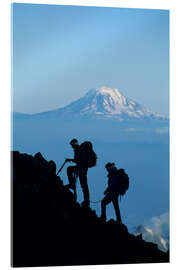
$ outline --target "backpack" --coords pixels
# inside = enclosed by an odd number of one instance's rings
[[[124,195],[128,189],[129,187],[129,177],[124,170],[125,169],[118,169],[117,174],[118,186],[118,190],[120,195]]]
[[[80,164],[82,164],[88,167],[88,168],[92,168],[92,167],[96,166],[97,158],[97,156],[93,149],[92,144],[90,141],[86,141],[82,143],[79,147],[79,158]]]

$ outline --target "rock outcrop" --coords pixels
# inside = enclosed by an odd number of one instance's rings
[[[112,264],[139,263],[148,263],[169,262],[169,254],[159,250],[156,244],[145,242],[141,236],[135,236],[130,234],[125,226],[118,225],[112,220],[106,223],[102,222],[95,212],[88,208],[81,207],[79,203],[75,202],[73,194],[64,186],[62,180],[56,174],[56,164],[52,161],[46,161],[39,152],[33,156],[15,151],[12,154],[12,211],[13,231],[12,238],[13,249],[12,258],[12,266],[17,267],[44,266],[81,265]]]

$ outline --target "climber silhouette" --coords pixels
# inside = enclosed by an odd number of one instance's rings
[[[66,159],[66,162],[73,162],[77,164],[73,166],[69,166],[67,169],[67,174],[69,182],[70,183],[66,186],[74,191],[75,199],[77,199],[76,184],[77,177],[79,176],[80,183],[83,193],[84,197],[84,201],[80,204],[82,204],[82,206],[89,207],[90,202],[89,197],[89,190],[87,182],[87,177],[88,167],[82,159],[79,153],[80,153],[79,149],[80,147],[77,139],[72,139],[70,142],[70,144],[74,151],[74,159]]]
[[[117,173],[118,171],[114,163],[107,163],[105,166],[105,167],[108,172],[108,187],[105,191],[104,193],[105,197],[102,199],[101,204],[101,219],[104,221],[106,221],[106,205],[112,202],[115,210],[117,221],[118,224],[122,224],[122,223],[118,201],[119,192],[117,186]]]

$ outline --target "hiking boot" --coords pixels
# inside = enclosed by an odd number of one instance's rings
[[[81,206],[86,207],[90,207],[90,202],[88,201],[83,201],[81,204]]]
[[[116,224],[120,226],[121,229],[127,232],[128,232],[128,230],[127,226],[122,223],[122,221],[116,221]]]
[[[100,220],[104,223],[106,223],[106,216],[100,216]]]
[[[64,186],[66,188],[75,190],[73,189],[75,189],[74,185],[70,184],[68,184]]]
[[[123,224],[121,220],[117,220],[116,223],[117,224],[122,226]]]

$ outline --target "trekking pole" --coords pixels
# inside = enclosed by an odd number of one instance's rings
[[[66,159],[63,164],[60,168],[56,174],[57,175],[60,173],[66,163]]]

